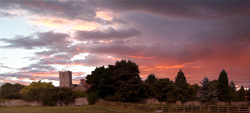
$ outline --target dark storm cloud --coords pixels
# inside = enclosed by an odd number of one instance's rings
[[[16,38],[10,39],[4,38],[0,39],[0,41],[10,44],[6,46],[2,46],[2,47],[11,48],[18,48],[33,49],[37,47],[44,48],[42,47],[47,47],[62,46],[66,44],[71,44],[69,43],[71,42],[66,39],[70,36],[67,34],[62,33],[48,32],[40,32],[42,33],[37,33],[33,35],[27,36],[21,36],[21,35],[14,37]]]
[[[81,64],[85,66],[92,66],[97,67],[107,65],[112,64],[118,60],[119,59],[114,59],[111,57],[108,56],[110,55],[96,55],[93,54],[86,56],[84,60],[75,60],[74,63]]]
[[[39,0],[24,0],[20,1],[12,0],[4,0],[0,2],[1,9],[0,10],[14,10],[12,9],[18,10],[23,10],[27,11],[32,14],[38,15],[42,17],[54,17],[65,18],[69,20],[79,20],[95,22],[102,24],[110,24],[113,22],[106,20],[104,20],[100,18],[96,18],[96,12],[98,8],[94,7],[89,2],[85,1],[69,1],[51,0],[47,0],[43,1]],[[14,15],[10,15],[10,13],[4,13],[0,16],[16,16]],[[123,22],[118,20],[120,19],[115,19],[114,22]]]
[[[248,15],[250,12],[250,1],[244,0],[226,0],[214,1],[216,0],[208,1],[174,1],[152,0],[121,0],[113,1],[115,0],[92,1],[93,0],[85,1],[59,1],[55,0],[41,1],[40,0],[36,1],[27,0],[21,1],[10,0],[12,1],[3,0],[5,1],[1,1],[1,5],[2,9],[10,10],[11,9],[22,9],[27,10],[34,14],[38,14],[42,16],[56,16],[64,18],[73,19],[79,19],[83,20],[100,22],[105,23],[104,20],[96,18],[96,11],[105,10],[109,10],[120,13],[124,12],[133,11],[142,12],[169,18],[175,17],[180,18],[199,19],[203,19],[208,20],[206,19],[224,18],[233,16],[244,15]],[[121,19],[115,19],[116,21]]]
[[[14,0],[5,0],[1,1],[1,7],[4,9],[23,9],[28,11],[34,14],[38,14],[42,16],[56,16],[73,19],[79,19],[93,21],[92,19],[96,17],[95,13],[92,8],[90,8],[88,4],[86,2],[82,1],[68,2],[70,1],[63,1],[61,2],[57,0],[48,0],[44,1],[38,0],[24,0],[20,1]]]
[[[145,48],[145,45],[143,45],[134,40],[114,40],[113,42],[106,44],[99,43],[99,44],[92,45],[88,46],[88,50],[90,53],[99,54],[110,54],[121,56],[119,57],[126,55],[138,53],[142,52],[142,51],[147,48]]]
[[[76,37],[80,40],[102,40],[119,39],[119,38],[123,39],[127,38],[132,37],[139,34],[140,32],[134,28],[123,29],[119,29],[117,30],[113,28],[108,28],[107,30],[103,31],[98,30],[88,31],[77,31],[76,33]]]
[[[94,6],[95,5],[103,9],[109,9],[113,10],[117,12],[136,11],[139,11],[148,13],[164,17],[178,17],[182,18],[199,19],[207,19],[224,18],[230,16],[235,16],[245,14],[249,14],[250,12],[250,2],[246,0],[240,0],[236,1],[232,0],[208,1],[175,1],[153,0],[126,0],[122,1],[104,0],[106,1],[101,1],[95,2]]]

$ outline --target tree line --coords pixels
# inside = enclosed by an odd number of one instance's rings
[[[206,103],[214,103],[220,101],[231,103],[233,101],[243,101],[247,100],[250,101],[250,90],[246,93],[243,87],[243,85],[239,91],[236,91],[236,87],[233,81],[229,85],[227,73],[224,69],[220,74],[218,80],[211,81],[205,77],[201,82],[201,87],[197,84],[192,85],[187,82],[183,72],[180,70],[175,78],[174,82],[167,78],[157,78],[155,74],[150,74],[144,82],[139,75],[140,72],[138,66],[135,62],[123,60],[121,61],[117,61],[114,65],[110,65],[107,67],[102,66],[95,69],[91,74],[86,77],[86,82],[92,85],[91,89],[88,90],[88,93],[91,93],[92,97],[90,99],[93,103],[99,98],[110,101],[133,102],[137,102],[145,98],[156,98],[158,101],[172,103],[177,101],[181,101],[183,103],[189,101],[200,101]],[[247,96],[247,99],[244,97]]]
[[[39,81],[37,82],[32,82],[30,85],[26,86],[19,84],[14,84],[6,83],[0,87],[0,99],[23,99],[29,101],[36,100],[41,101],[43,105],[49,105],[51,106],[56,105],[57,101],[67,104],[74,101],[75,98],[82,97],[87,97],[89,104],[94,104],[96,100],[101,99],[110,101],[133,102],[131,103],[138,102],[142,99],[155,98],[161,102],[173,103],[177,101],[181,101],[183,103],[189,101],[200,101],[206,103],[214,103],[218,101],[228,102],[229,103],[233,101],[250,101],[250,89],[246,93],[242,85],[238,92],[234,83],[232,81],[229,85],[227,73],[224,69],[220,74],[218,80],[211,81],[205,77],[201,82],[201,87],[197,84],[192,84],[192,85],[188,83],[184,74],[181,70],[178,72],[174,82],[167,78],[157,78],[155,74],[150,74],[144,82],[139,76],[140,72],[137,64],[131,61],[121,60],[123,61],[118,61],[113,65],[98,67],[89,75],[88,74],[86,78],[86,82],[92,86],[88,89],[86,93],[79,91],[73,91],[69,88],[61,88],[53,86],[51,82],[47,83]]]
[[[55,87],[51,82],[47,83],[39,81],[37,82],[32,82],[30,85],[26,86],[22,85],[18,83],[14,84],[6,83],[0,87],[0,99],[23,99],[27,101],[34,101],[34,100],[42,102],[42,103],[45,107],[46,105],[50,106],[53,106],[57,104],[58,101],[60,105],[65,104],[67,104],[66,105],[75,100],[75,98],[84,97],[86,96],[83,92],[79,91],[73,91],[72,89],[64,87],[63,88]]]

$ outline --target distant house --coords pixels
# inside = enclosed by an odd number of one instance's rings
[[[85,80],[86,79],[81,79],[79,84],[72,84],[72,72],[70,71],[60,71],[59,74],[59,78],[60,82],[59,80],[60,84],[59,87],[65,87],[73,89],[75,91],[81,91],[85,92],[86,90],[90,88],[90,85],[87,84]]]
[[[74,87],[73,90],[75,91],[79,90],[77,91],[83,91],[84,92],[90,88],[90,85],[87,84],[85,80],[86,79],[81,79],[79,84]]]

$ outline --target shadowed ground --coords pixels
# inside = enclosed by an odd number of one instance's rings
[[[0,107],[0,113],[143,113],[143,112],[132,110],[118,108],[112,107],[107,107],[95,105],[85,105],[83,106],[70,106],[56,107],[58,106],[50,107],[31,107],[27,106],[23,107]]]

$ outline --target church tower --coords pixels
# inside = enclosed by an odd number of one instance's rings
[[[59,77],[60,83],[59,87],[63,87],[72,88],[72,72],[70,71],[59,71]]]

